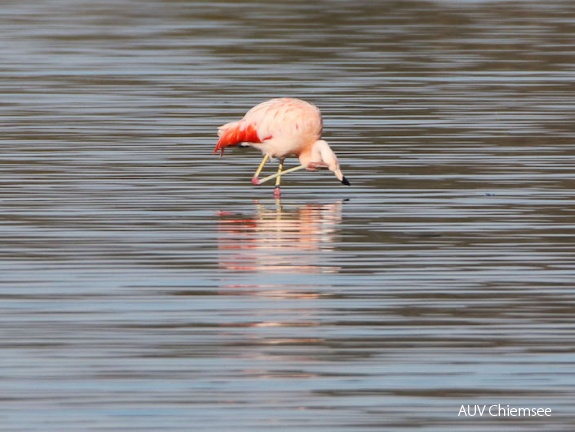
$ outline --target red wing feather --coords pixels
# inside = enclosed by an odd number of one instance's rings
[[[251,124],[245,125],[240,123],[223,131],[214,150],[214,154],[220,151],[223,157],[225,147],[237,145],[243,142],[254,143],[260,143],[262,142],[258,136],[256,128]]]

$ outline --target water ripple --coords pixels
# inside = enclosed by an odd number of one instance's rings
[[[1,361],[2,423],[7,431],[128,430],[257,430],[366,431],[375,429],[465,430],[573,430],[573,353],[573,196],[572,179],[573,9],[569,2],[443,1],[405,2],[289,2],[95,1],[57,0],[50,2],[6,2],[0,15],[2,116],[0,183]],[[212,154],[218,125],[240,117],[249,107],[268,98],[284,95],[303,97],[319,104],[325,117],[324,135],[336,151],[352,187],[341,187],[328,172],[300,172],[285,177],[283,201],[274,200],[271,187],[250,185],[259,158],[256,152],[238,148],[221,159]],[[458,417],[462,403],[552,408],[551,418]]]

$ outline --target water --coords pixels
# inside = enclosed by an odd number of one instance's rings
[[[575,10],[570,1],[240,2],[35,0],[4,2],[0,14],[1,59],[0,230],[0,429],[8,431],[234,430],[335,431],[408,430],[572,431],[575,424],[574,266],[573,122]],[[261,157],[249,149],[229,151],[222,160],[212,154],[218,125],[238,118],[255,103],[284,94],[308,99],[323,109],[326,138],[338,154],[350,187],[341,186],[328,172],[299,172],[285,177],[282,202],[274,200],[270,186],[253,187],[249,181]],[[548,417],[462,416],[461,405],[551,408]]]

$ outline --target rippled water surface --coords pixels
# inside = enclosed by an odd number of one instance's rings
[[[5,431],[119,431],[123,430],[296,431],[450,430],[571,431],[575,429],[575,229],[574,164],[575,8],[571,1],[342,1],[239,1],[4,1],[0,13],[0,122],[0,423]],[[282,202],[274,200],[271,186],[249,183],[261,156],[251,148],[230,151],[221,159],[212,154],[218,125],[240,118],[252,105],[272,97],[289,95],[308,99],[323,109],[325,138],[331,143],[352,186],[346,188],[327,172],[299,172],[285,176]],[[461,405],[551,408],[551,417],[462,416]]]

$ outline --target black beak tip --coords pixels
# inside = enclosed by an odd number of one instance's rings
[[[350,183],[344,175],[341,181],[341,183],[347,186],[350,186]]]

